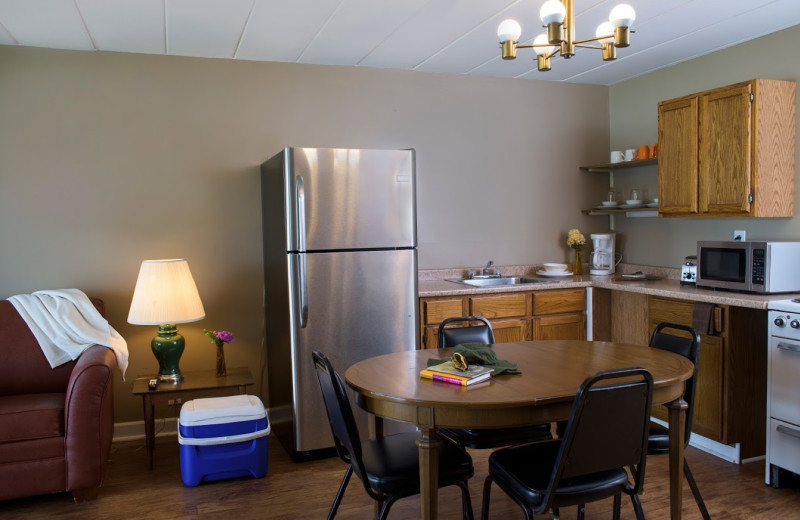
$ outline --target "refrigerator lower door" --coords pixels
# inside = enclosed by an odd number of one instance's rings
[[[416,250],[367,251],[303,254],[297,256],[305,256],[307,301],[305,327],[301,328],[299,315],[292,318],[294,343],[292,352],[294,401],[293,406],[295,444],[297,451],[305,452],[334,446],[312,359],[313,350],[323,351],[342,378],[348,367],[361,360],[386,353],[416,349],[418,341],[418,314]],[[363,437],[368,434],[367,414],[356,406],[351,393],[351,402]],[[303,273],[298,273],[291,280],[300,280]],[[295,261],[291,265],[300,266],[303,261]]]

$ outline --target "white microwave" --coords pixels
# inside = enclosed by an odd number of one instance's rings
[[[800,242],[740,241],[698,241],[697,249],[696,286],[738,291],[760,293],[800,292]]]

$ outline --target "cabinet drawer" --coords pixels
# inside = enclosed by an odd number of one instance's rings
[[[651,296],[648,300],[648,320],[650,325],[649,330],[651,334],[655,326],[663,322],[669,322],[693,327],[693,320],[694,302],[669,299]],[[725,326],[723,318],[723,307],[715,306],[712,318],[712,323],[716,335],[724,332]]]
[[[565,313],[566,312],[580,312],[585,311],[586,301],[584,289],[566,289],[562,290],[554,290],[540,291],[533,294],[533,315]]]
[[[424,298],[421,302],[422,325],[437,324],[448,318],[462,316],[464,315],[462,298],[449,298],[445,299],[436,299],[430,300]]]
[[[480,315],[490,319],[496,318],[519,317],[527,315],[529,293],[513,293],[493,296],[474,296],[469,298],[469,307],[471,315]]]

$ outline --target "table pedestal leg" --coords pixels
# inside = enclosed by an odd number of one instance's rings
[[[438,487],[439,455],[438,448],[441,442],[434,427],[420,427],[420,434],[417,443],[419,450],[421,520],[433,520],[437,518],[438,506]]]
[[[154,436],[154,404],[149,395],[145,394],[143,397],[143,409],[145,433],[147,464],[148,470],[152,470],[153,466]]]
[[[689,405],[681,398],[667,405],[669,412],[669,467],[670,489],[670,520],[680,520],[682,515],[682,486],[684,458],[686,411]]]

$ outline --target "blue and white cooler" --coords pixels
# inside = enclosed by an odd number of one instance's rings
[[[250,475],[259,479],[266,474],[268,465],[268,437],[270,429],[264,406],[258,397],[250,395],[234,395],[236,396],[196,399],[187,402],[181,407],[178,436],[180,447],[180,459],[182,480],[188,486],[197,486],[200,482],[204,482]]]

